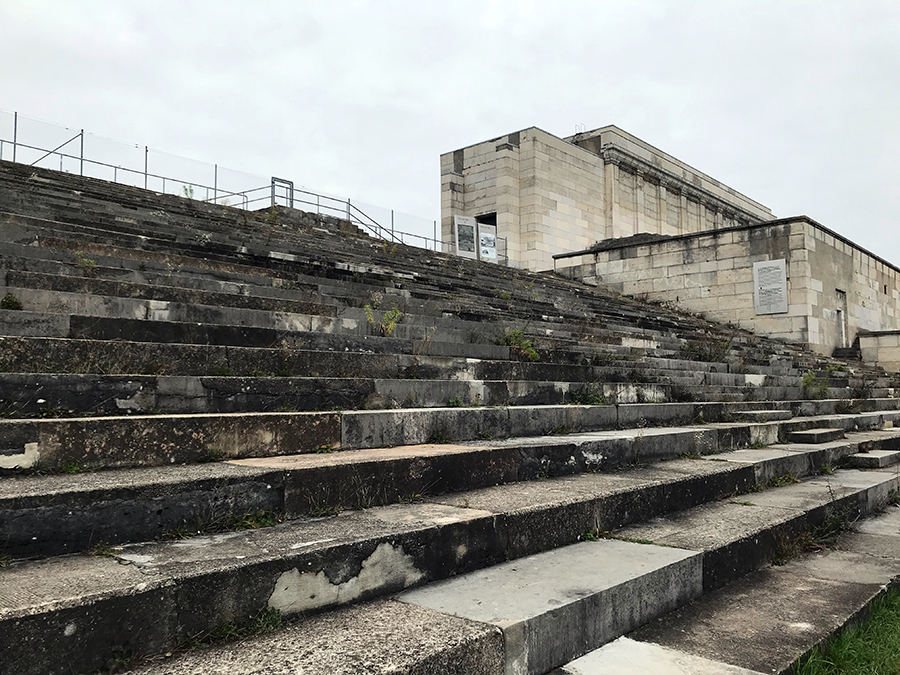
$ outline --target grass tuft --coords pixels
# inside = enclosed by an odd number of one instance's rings
[[[860,625],[846,630],[835,638],[823,649],[816,649],[793,671],[794,675],[851,675],[892,674],[900,672],[900,589],[893,589],[872,604],[870,618]]]

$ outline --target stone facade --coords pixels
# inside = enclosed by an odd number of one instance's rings
[[[804,216],[750,226],[726,228],[679,236],[641,236],[603,242],[588,250],[557,256],[557,272],[593,284],[602,283],[628,295],[674,304],[719,322],[730,322],[762,334],[804,344],[821,353],[831,354],[834,349],[851,345],[859,334],[900,329],[897,305],[900,295],[900,269]],[[754,302],[754,262],[785,260],[787,275],[787,313],[757,314]],[[866,360],[878,360],[872,353]]]
[[[554,255],[586,248],[599,241],[645,233],[675,235],[740,226],[774,219],[771,210],[612,125],[563,139],[534,127],[441,155],[443,249],[453,253],[454,216],[462,215],[498,225],[497,236],[505,241],[509,265],[532,270],[552,269]]]

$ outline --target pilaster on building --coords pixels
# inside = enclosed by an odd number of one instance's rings
[[[490,220],[498,225],[497,236],[507,242],[508,265],[538,271],[553,268],[553,255],[591,246],[599,241],[642,234],[676,235],[762,222],[775,219],[770,209],[637,138],[611,125],[563,139],[532,127],[442,155],[442,237],[446,251],[453,252],[453,216],[458,215]]]

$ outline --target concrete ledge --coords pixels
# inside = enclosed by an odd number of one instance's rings
[[[540,675],[654,618],[681,606],[702,593],[702,569],[700,553],[615,541],[581,543],[510,562],[403,593],[397,598],[401,601],[496,626],[504,633],[506,674]]]

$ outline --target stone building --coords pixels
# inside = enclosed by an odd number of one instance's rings
[[[557,255],[557,272],[593,285],[601,283],[628,295],[676,305],[717,321],[734,323],[758,333],[807,345],[820,353],[831,354],[834,349],[850,347],[859,335],[872,334],[863,338],[867,359],[886,366],[889,358],[900,366],[900,349],[895,357],[882,350],[881,357],[870,349],[878,332],[900,329],[900,312],[896,311],[900,293],[900,269],[804,215],[765,223],[673,236],[644,235],[601,242],[588,249]],[[900,347],[884,337],[883,347]]]
[[[642,233],[682,234],[768,221],[774,218],[770,209],[616,127],[608,126],[563,139],[533,127],[441,155],[442,191],[442,237],[447,251],[456,252],[455,216],[468,216],[485,225],[496,225],[498,238],[505,240],[508,265],[533,270],[553,269],[553,255],[586,248],[599,241]]]
[[[759,333],[806,345],[824,354],[854,346],[866,360],[894,370],[900,369],[900,268],[805,216],[776,220],[770,209],[616,127],[609,126],[563,139],[533,127],[442,155],[442,232],[446,250],[456,252],[458,224],[471,223],[505,240],[508,264],[532,270],[551,270],[591,284],[604,284],[628,295],[674,304],[720,322],[730,322]]]

